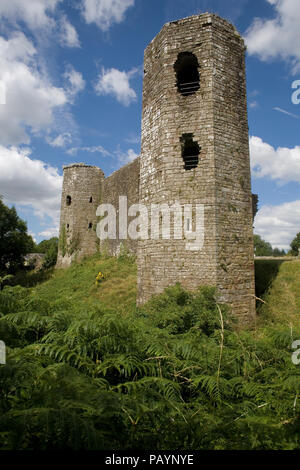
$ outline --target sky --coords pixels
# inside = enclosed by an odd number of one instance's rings
[[[101,167],[107,176],[140,154],[143,65],[144,50],[165,23],[194,14],[213,12],[232,22],[244,38],[247,46],[247,81],[249,133],[253,192],[259,194],[259,211],[254,222],[254,231],[274,246],[287,250],[291,241],[300,230],[300,143],[299,138],[300,116],[300,17],[299,0],[188,0],[0,0],[0,192],[6,204],[15,206],[20,216],[27,222],[29,231],[37,242],[58,234],[63,165],[82,162]]]

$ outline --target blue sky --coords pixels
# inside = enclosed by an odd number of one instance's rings
[[[58,234],[62,166],[74,162],[83,162],[100,166],[107,176],[140,153],[143,55],[145,48],[166,22],[207,11],[214,12],[233,22],[245,39],[247,46],[247,77],[249,112],[249,130],[253,192],[259,193],[259,212],[255,220],[255,231],[275,246],[287,249],[291,240],[300,230],[300,144],[299,140],[300,104],[292,103],[292,93],[300,90],[300,23],[299,0],[160,0],[0,0],[0,104],[0,124],[0,191],[6,203],[16,205],[19,213],[27,222],[30,231],[37,241]]]

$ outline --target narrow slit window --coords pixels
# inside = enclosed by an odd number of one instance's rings
[[[91,196],[89,202],[92,203],[93,202],[93,198]]]
[[[90,221],[88,228],[91,229],[92,229],[93,225]]]
[[[71,205],[72,199],[70,195],[69,194],[66,198],[66,205],[69,206]]]
[[[200,86],[199,64],[196,56],[189,52],[183,52],[178,54],[178,57],[175,63],[174,68],[176,73],[177,81],[177,86],[178,90],[183,96],[187,96],[191,95],[195,93],[199,90]]]
[[[182,156],[184,163],[184,168],[185,170],[189,170],[193,169],[197,167],[199,162],[199,157],[201,148],[197,142],[193,141],[193,134],[183,134],[181,138],[180,137],[182,152]]]

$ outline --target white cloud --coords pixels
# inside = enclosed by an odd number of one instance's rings
[[[266,19],[256,18],[246,32],[245,37],[248,51],[251,55],[256,54],[263,61],[280,58],[292,64],[293,73],[300,72],[300,50],[299,46],[300,38],[300,27],[299,29],[300,17],[299,0],[265,0],[270,4],[274,6],[276,14],[274,19]]]
[[[276,149],[258,137],[252,136],[250,139],[250,144],[251,166],[253,176],[259,178],[268,177],[281,183],[294,182],[300,183],[300,145],[292,148],[279,147]]]
[[[75,147],[68,150],[67,151],[66,153],[73,156],[74,155],[78,155],[76,154],[80,151],[82,151],[90,153],[99,153],[105,156],[109,156],[111,154],[100,145],[96,146],[84,147]]]
[[[110,95],[114,96],[117,100],[119,102],[125,106],[129,106],[129,105],[138,98],[135,92],[130,86],[129,80],[133,75],[133,73],[136,73],[136,69],[130,72],[120,71],[114,68],[108,69],[107,70],[103,68],[98,80],[97,84],[95,86],[95,90],[98,95]]]
[[[20,23],[24,22],[27,26],[35,35],[36,39],[41,40],[41,32],[43,33],[42,38],[44,38],[44,34],[48,35],[51,34],[51,39],[56,38],[57,37],[62,45],[66,47],[80,47],[80,43],[77,32],[73,25],[68,20],[66,15],[60,13],[57,9],[58,5],[64,1],[62,0],[2,0],[0,3],[0,18],[4,18],[16,27]]]
[[[0,38],[0,79],[5,84],[6,92],[6,104],[0,107],[0,144],[9,145],[16,145],[22,143],[29,143],[29,138],[25,128],[30,128],[32,132],[37,132],[50,126],[53,120],[54,112],[58,109],[64,106],[67,102],[67,95],[63,89],[53,86],[46,78],[44,73],[40,72],[37,64],[35,60],[36,50],[31,42],[20,31],[12,35],[10,39]]]
[[[266,205],[261,208],[255,218],[254,227],[255,232],[265,240],[272,244],[273,247],[277,247],[281,249],[289,249],[289,245],[296,235],[296,234],[300,232],[300,199],[292,202],[286,203],[276,206]]]
[[[82,12],[86,22],[89,24],[94,23],[103,31],[108,31],[112,24],[117,23],[121,23],[124,19],[126,10],[130,7],[134,6],[134,0],[82,0]]]
[[[53,147],[64,147],[72,142],[72,137],[70,133],[63,133],[54,138],[49,138],[49,137],[46,139],[48,144]]]
[[[67,69],[64,75],[64,78],[67,79],[68,83],[68,87],[67,92],[72,96],[74,96],[85,88],[86,83],[81,73],[75,70],[72,65],[68,65]]]
[[[47,165],[43,161],[30,159],[30,149],[19,149],[15,147],[6,148],[0,145],[0,192],[8,202],[24,207],[30,207],[34,209],[34,214],[41,218],[50,217],[56,227],[58,225],[59,217],[62,182],[62,178],[57,169]]]
[[[33,231],[28,230],[28,234],[31,236],[35,243],[38,243],[38,241],[37,241],[35,233],[31,232]]]
[[[125,164],[129,163],[136,159],[139,155],[132,149],[130,149],[126,152],[122,152],[121,150],[117,150],[116,153],[117,156],[120,163]]]
[[[53,237],[58,237],[59,235],[59,226],[55,226],[57,227],[52,227],[38,233],[39,236],[44,238],[45,239],[49,239]]]
[[[24,21],[30,29],[48,28],[48,27],[53,25],[53,19],[48,15],[55,11],[57,4],[64,0],[2,0],[0,3],[0,16],[7,19],[12,22]]]
[[[67,47],[80,47],[80,43],[77,32],[73,25],[69,22],[65,15],[61,19],[61,30],[60,35],[61,43]]]
[[[259,107],[259,105],[258,101],[254,100],[255,101],[250,102],[249,107],[253,109],[255,109]]]
[[[249,97],[254,98],[258,96],[259,94],[260,96],[260,92],[256,89],[253,90],[248,93]]]
[[[130,134],[128,138],[125,139],[125,143],[126,142],[130,144],[140,144],[141,140],[141,139],[140,135]]]

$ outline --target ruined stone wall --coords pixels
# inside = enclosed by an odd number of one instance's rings
[[[154,293],[160,292],[167,286],[180,282],[185,288],[195,290],[200,284],[218,286],[220,299],[232,305],[234,312],[247,320],[254,315],[253,253],[252,232],[252,205],[251,200],[247,116],[245,94],[244,43],[232,25],[214,15],[203,14],[167,24],[146,49],[144,65],[145,70],[143,96],[141,171],[140,180],[140,201],[150,208],[151,204],[164,202],[171,205],[178,201],[181,206],[188,204],[204,204],[204,247],[198,251],[187,251],[187,240],[145,240],[138,243],[138,302],[143,303]],[[184,52],[191,54],[197,59],[200,80],[198,89],[193,94],[181,94],[175,68],[180,54]],[[187,170],[183,158],[182,143],[186,135],[201,148],[197,166]],[[234,292],[236,286],[240,287]]]
[[[194,210],[184,220],[184,235],[182,239],[174,237],[174,217],[171,216],[171,233],[169,238],[163,238],[161,232],[153,236],[150,217],[146,237],[138,242],[120,234],[117,226],[116,239],[101,241],[100,249],[116,256],[124,249],[137,253],[138,275],[138,303],[142,304],[154,294],[159,293],[166,287],[179,282],[188,290],[194,290],[201,285],[217,286],[219,302],[227,302],[243,324],[250,322],[255,314],[253,235],[252,225],[253,219],[250,173],[245,72],[245,49],[243,40],[232,25],[214,14],[204,14],[166,24],[145,50],[142,128],[142,156],[105,179],[101,169],[82,164],[75,164],[64,168],[59,252],[57,266],[68,266],[74,258],[94,254],[100,245],[95,230],[98,219],[96,211],[99,204],[112,204],[120,217],[119,196],[127,197],[127,208],[139,202],[146,206],[149,217],[154,204],[166,204],[169,208],[177,204],[177,211],[191,204]],[[191,230],[195,230],[197,205],[204,209],[204,240],[192,248],[188,239]],[[162,224],[165,217],[161,214],[158,218]],[[127,226],[132,222],[128,216]]]
[[[57,267],[64,267],[69,266],[74,259],[79,259],[85,256],[90,256],[97,252],[99,248],[99,241],[96,235],[96,225],[97,221],[96,212],[98,206],[100,202],[101,190],[104,177],[103,173],[99,168],[79,163],[64,167],[64,173],[61,206],[60,234]]]
[[[120,213],[119,202],[119,197],[127,197],[127,206],[124,206],[126,211],[131,205],[139,203],[139,187],[140,165],[140,158],[136,158],[135,160],[116,171],[104,180],[102,188],[102,192],[101,203],[106,204],[112,204],[117,213],[117,222],[116,239],[101,241],[100,246],[102,250],[107,250],[110,255],[118,255],[123,250],[131,252],[135,254],[137,251],[137,240],[133,240],[127,237],[120,238],[119,227],[119,217]],[[128,223],[130,223],[131,218],[128,216]]]
[[[213,77],[215,169],[216,191],[216,208],[217,232],[216,236],[217,256],[217,280],[222,300],[229,303],[233,303],[235,312],[246,321],[255,313],[254,283],[254,271],[253,232],[252,223],[253,209],[251,189],[249,147],[245,67],[245,49],[243,40],[230,24],[224,20],[218,19],[217,26],[212,25],[213,32],[212,39],[212,55],[214,72]]]

